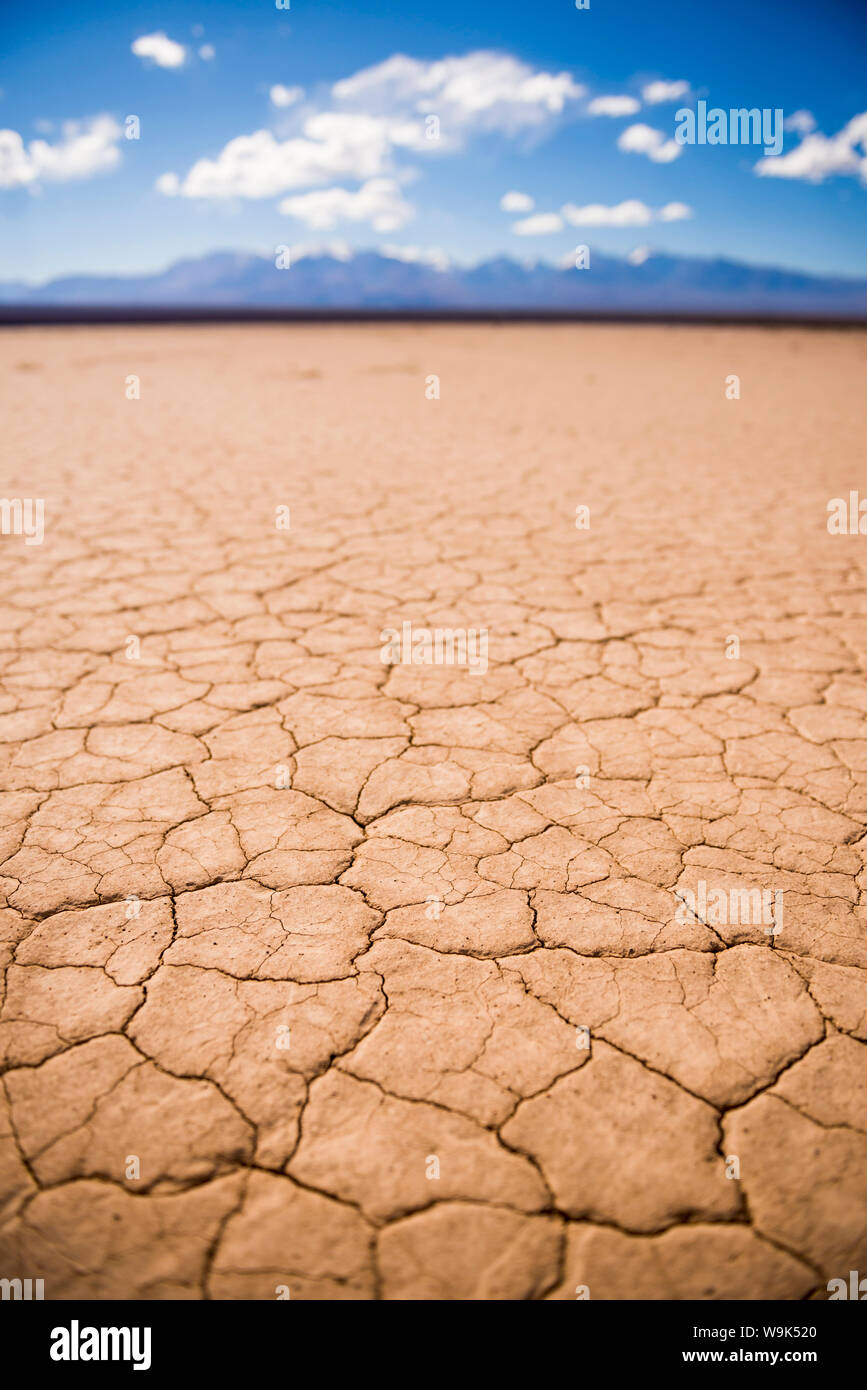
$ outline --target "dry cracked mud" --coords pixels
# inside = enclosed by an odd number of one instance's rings
[[[0,1016],[0,1275],[44,1278],[47,1298],[336,1299],[811,1298],[867,1261],[867,536],[828,534],[827,502],[863,484],[863,418],[853,406],[867,360],[863,334],[792,329],[401,325],[7,329],[0,342],[8,400],[3,492],[46,501],[43,544],[3,535],[0,607],[0,864],[3,988]],[[486,630],[488,667],[382,662],[383,631]],[[776,905],[773,919],[687,907],[712,890],[744,903],[758,889]],[[727,374],[740,375],[741,399],[726,399]]]

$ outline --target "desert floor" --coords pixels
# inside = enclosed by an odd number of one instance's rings
[[[745,1298],[823,1297],[828,1280],[867,1268],[867,724],[867,536],[828,534],[826,504],[863,484],[866,335],[851,332],[647,326],[271,326],[6,329],[0,337],[6,408],[4,495],[46,500],[43,544],[0,538],[0,784],[5,989],[0,1016],[0,1277],[44,1277],[46,1298],[440,1298]],[[488,669],[382,663],[383,629],[487,629]],[[687,912],[675,894],[764,890],[782,905],[775,927]]]

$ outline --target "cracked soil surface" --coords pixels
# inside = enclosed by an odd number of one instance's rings
[[[766,1298],[822,1297],[828,1280],[867,1267],[867,537],[828,535],[826,503],[858,486],[865,424],[854,405],[867,358],[864,334],[797,330],[599,326],[342,326],[7,329],[0,340],[7,405],[5,494],[46,499],[43,545],[0,538],[0,864],[3,988],[0,1016],[0,1276],[44,1277],[46,1298],[203,1298],[417,1299]],[[488,669],[382,663],[382,630],[416,627],[488,630]],[[700,886],[782,894],[782,922],[715,923],[677,909]],[[740,375],[741,400],[725,399],[726,374]],[[440,376],[441,400],[425,399],[428,375]],[[128,375],[140,376],[141,399],[125,399]]]

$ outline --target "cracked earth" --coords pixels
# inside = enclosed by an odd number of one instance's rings
[[[403,1299],[810,1298],[867,1262],[867,538],[827,534],[827,501],[857,487],[865,425],[852,407],[867,358],[864,335],[797,329],[431,326],[8,329],[0,339],[8,411],[4,493],[46,499],[44,544],[0,538],[0,867],[3,985],[0,1027],[0,1276],[44,1278],[46,1298],[209,1299]],[[489,669],[382,664],[380,632],[402,626],[488,629]],[[679,896],[700,884],[783,893],[781,928],[678,918]],[[726,374],[740,374],[742,399],[725,399]],[[125,399],[127,375],[141,377],[141,400]],[[441,400],[424,398],[430,373],[441,377]]]

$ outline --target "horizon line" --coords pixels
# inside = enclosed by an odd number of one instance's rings
[[[637,325],[711,326],[790,327],[867,330],[867,315],[787,314],[720,312],[599,310],[491,309],[441,309],[407,308],[392,309],[312,308],[286,309],[281,308],[166,306],[70,306],[0,304],[0,328],[35,326],[82,326],[148,324],[286,323],[290,324],[407,323],[550,324],[617,323]]]

